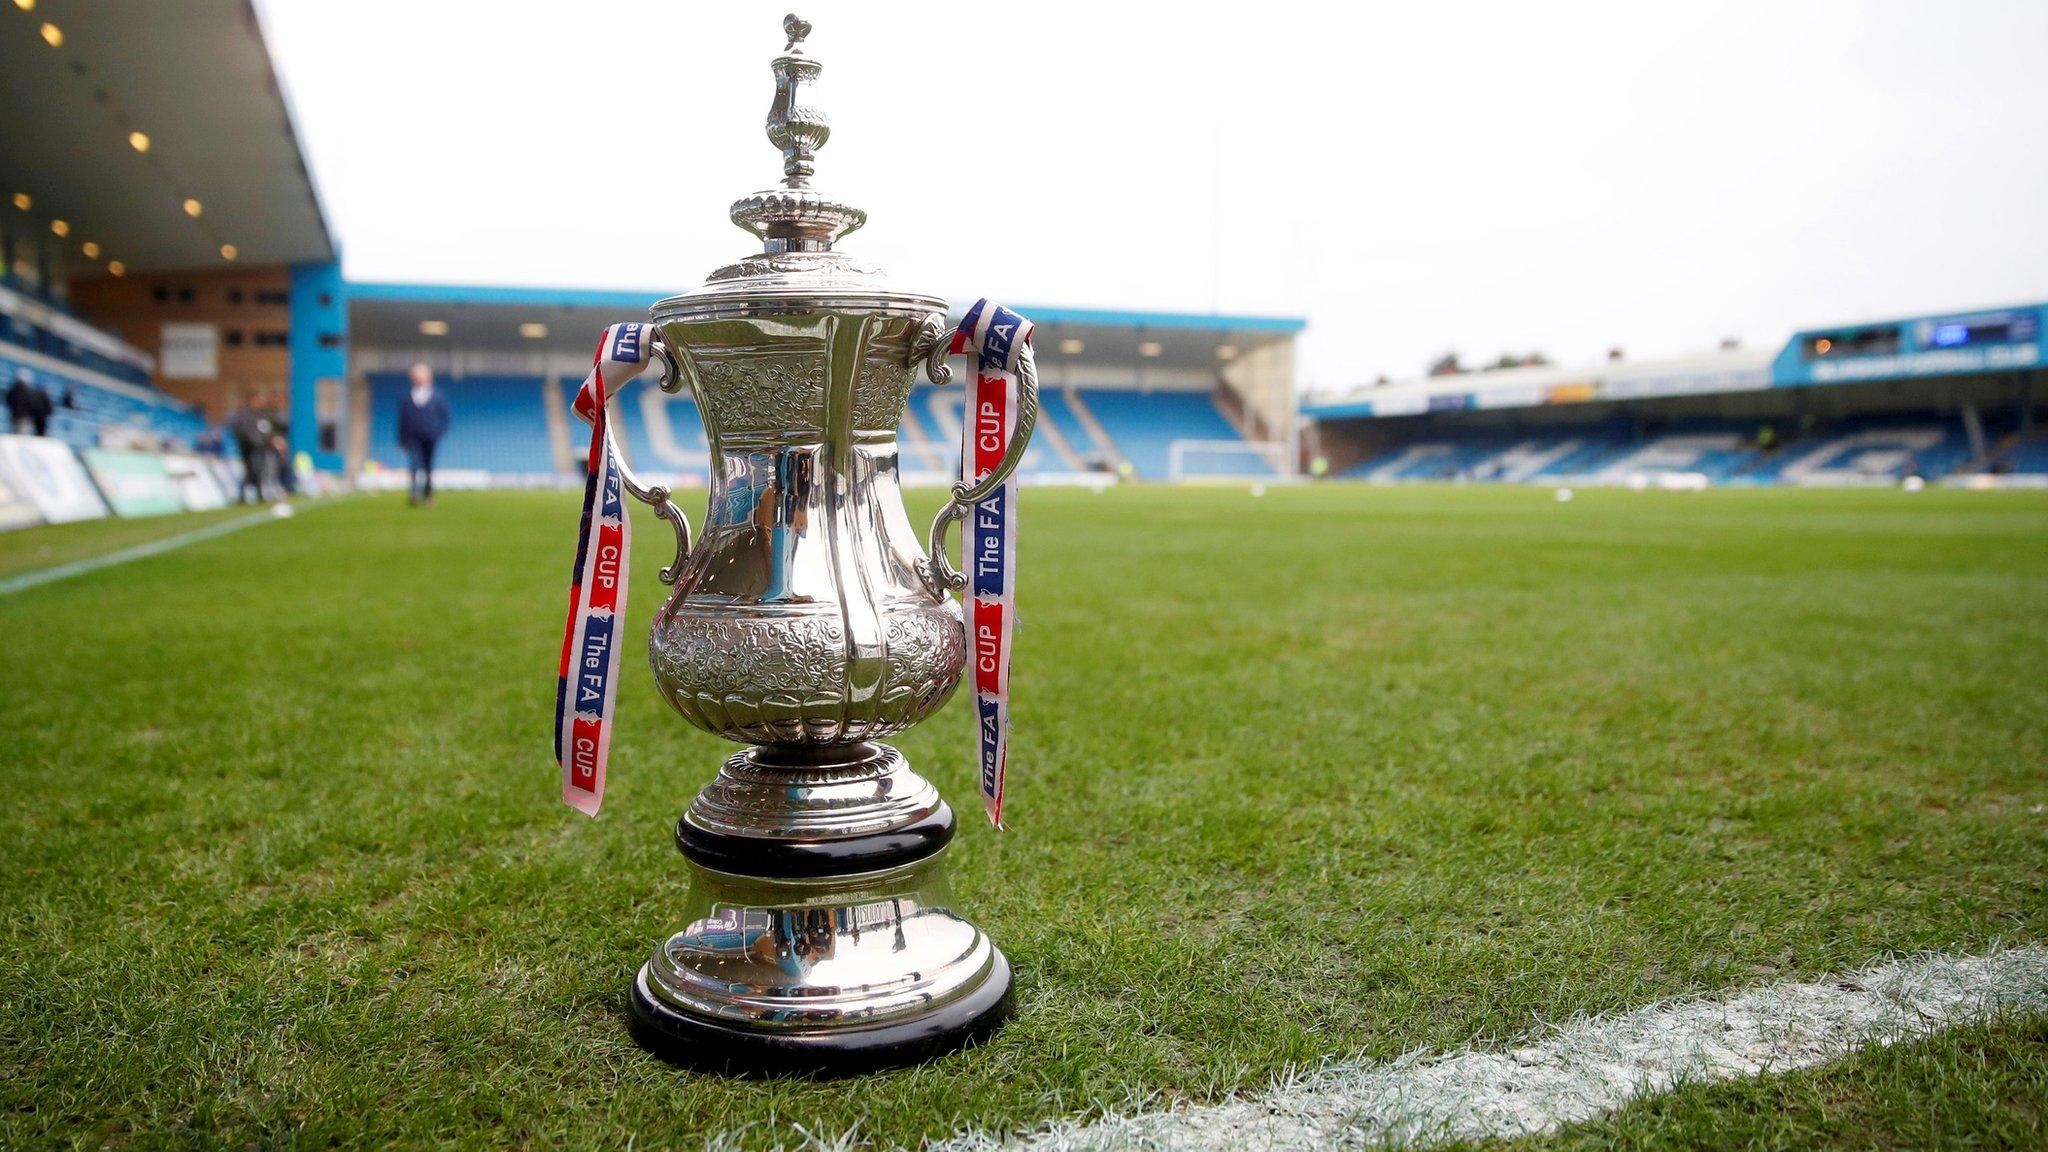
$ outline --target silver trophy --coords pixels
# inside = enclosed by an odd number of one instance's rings
[[[1036,418],[1036,382],[1025,368],[1016,434],[999,469],[976,486],[956,486],[925,551],[907,518],[898,483],[898,424],[920,372],[943,384],[949,335],[943,298],[894,288],[877,268],[832,249],[865,221],[865,212],[813,190],[814,156],[830,134],[826,117],[809,101],[822,66],[801,48],[810,26],[789,16],[766,131],[783,155],[783,184],[738,200],[730,218],[763,241],[763,250],[713,272],[701,287],[652,305],[665,391],[690,390],[704,419],[711,455],[708,519],[697,540],[666,490],[624,473],[625,488],[675,526],[678,558],[661,576],[675,588],[651,628],[650,661],[659,691],[691,724],[744,745],[682,814],[674,834],[692,877],[681,929],[658,945],[633,984],[632,1005],[642,1043],[679,1061],[740,1069],[846,1069],[916,1061],[985,1036],[1009,1014],[1012,972],[983,931],[954,911],[942,865],[956,823],[948,805],[895,748],[878,742],[938,712],[960,681],[966,649],[961,610],[951,594],[964,584],[943,554],[945,528],[1015,469]]]

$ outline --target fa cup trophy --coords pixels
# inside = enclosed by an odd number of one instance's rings
[[[790,16],[766,133],[783,154],[782,185],[738,200],[730,218],[762,241],[762,250],[712,272],[700,288],[654,303],[651,322],[609,329],[577,411],[593,424],[592,471],[567,640],[557,746],[569,802],[594,813],[609,739],[615,628],[626,580],[624,493],[651,505],[676,531],[677,559],[661,575],[674,589],[655,617],[648,646],[654,681],[664,698],[693,725],[743,745],[680,816],[674,835],[691,877],[680,929],[656,946],[630,991],[638,1038],[680,1062],[738,1069],[854,1069],[918,1061],[990,1033],[1011,1010],[1011,968],[988,937],[955,909],[944,879],[944,854],[956,827],[952,809],[885,739],[935,714],[959,684],[970,643],[954,593],[969,587],[944,554],[946,530],[1007,484],[1036,420],[1036,387],[1026,338],[1009,361],[1015,390],[984,470],[971,468],[931,530],[928,554],[908,520],[898,484],[898,425],[920,374],[945,383],[948,351],[969,351],[966,332],[948,329],[946,300],[893,287],[875,267],[833,249],[866,213],[811,188],[815,154],[829,136],[826,118],[810,101],[821,66],[801,48],[810,26]],[[662,389],[693,395],[711,447],[709,509],[698,539],[663,487],[641,482],[620,458],[604,404],[643,365],[660,365]],[[962,327],[988,326],[979,306]]]

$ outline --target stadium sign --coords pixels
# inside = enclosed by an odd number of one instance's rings
[[[42,514],[25,490],[18,489],[9,482],[4,470],[0,470],[0,530],[8,530],[36,524],[42,521]]]
[[[161,361],[160,374],[167,379],[211,380],[219,376],[219,327],[212,323],[166,322],[161,325]]]
[[[2048,304],[2024,307],[1884,321],[1802,332],[1788,344],[1773,366],[1773,383],[1782,387],[1979,374],[2032,370],[2048,362]]]
[[[24,493],[32,500],[44,520],[55,524],[108,516],[108,506],[72,449],[66,444],[52,439],[0,434],[0,472],[15,491]]]
[[[1817,383],[1859,380],[1889,379],[1916,376],[1953,375],[2030,368],[2041,362],[2041,351],[2032,344],[1974,349],[1932,350],[1912,354],[1817,364],[1812,366],[1811,381]]]
[[[228,491],[224,489],[211,467],[200,457],[184,454],[173,453],[163,456],[165,470],[175,486],[185,509],[193,511],[215,510],[226,507],[229,501]]]
[[[1760,362],[1731,368],[1688,371],[1656,371],[1641,374],[1622,372],[1603,375],[1600,384],[1600,398],[1606,400],[1634,399],[1689,395],[1720,394],[1762,390],[1771,387],[1769,364]]]
[[[88,471],[115,513],[124,517],[163,515],[185,510],[185,502],[176,482],[167,470],[163,457],[151,452],[114,449],[87,449],[82,455]]]
[[[1538,384],[1512,384],[1506,387],[1491,388],[1473,393],[1475,407],[1481,409],[1502,409],[1534,406],[1543,403],[1544,387]]]

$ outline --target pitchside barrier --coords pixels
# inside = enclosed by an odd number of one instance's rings
[[[170,453],[162,457],[163,466],[185,509],[195,511],[220,509],[228,506],[229,498],[216,477],[202,458],[188,454]]]
[[[17,435],[0,435],[0,471],[5,473],[10,487],[26,495],[36,505],[41,522],[60,523],[108,516],[108,506],[70,446],[60,441]]]
[[[184,501],[160,454],[122,449],[85,449],[81,456],[93,480],[116,514],[126,518],[168,514],[185,510]]]
[[[1014,474],[1018,483],[1027,487],[1086,487],[1099,489],[1117,484],[1117,477],[1113,473],[1096,471],[1064,471],[1060,472],[1035,472]],[[931,488],[948,488],[958,480],[958,474],[920,469],[900,471],[899,478],[900,486],[907,490]]]
[[[549,489],[582,490],[585,481],[580,474],[549,472],[494,472],[478,469],[437,469],[433,473],[434,488],[448,491],[495,489],[518,490]],[[366,467],[354,477],[355,490],[367,492],[388,492],[409,490],[410,473],[403,468]],[[642,474],[649,482],[666,484],[672,488],[699,486],[676,482],[677,478]]]
[[[474,469],[435,469],[434,482],[436,490],[519,490],[552,489],[581,490],[585,481],[580,473],[536,472],[497,472]],[[1106,472],[1051,472],[1020,475],[1018,482],[1026,486],[1067,486],[1101,488],[1118,483],[1116,475]],[[360,470],[353,482],[353,489],[366,492],[392,492],[408,490],[410,478],[406,469],[379,466]],[[650,471],[636,473],[641,480],[668,487],[673,493],[701,489],[708,485],[707,473]],[[900,472],[898,480],[904,489],[947,488],[958,480],[957,474],[919,470]]]
[[[88,449],[81,453],[59,439],[0,434],[0,531],[42,523],[62,523],[109,516],[149,516],[226,507],[234,497],[236,477],[233,465],[219,459],[188,454],[105,448]]]
[[[4,470],[0,468],[0,531],[27,526],[41,522],[43,515],[24,487],[18,489],[9,480]]]
[[[1978,473],[1959,476],[1946,477],[1938,481],[1941,486],[1977,490],[2020,489],[2035,490],[2048,489],[2048,475],[2038,473],[2001,475]]]

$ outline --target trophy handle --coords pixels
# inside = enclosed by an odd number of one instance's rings
[[[1015,472],[1034,431],[1039,410],[1037,377],[1031,345],[1023,343],[1016,368],[1019,381],[1018,411],[1013,435],[997,465],[974,486],[958,480],[952,487],[951,498],[935,518],[928,537],[929,563],[920,567],[920,575],[935,598],[943,600],[947,592],[965,590],[968,580],[951,565],[946,549],[946,536],[952,525],[962,519],[971,507],[993,492]],[[926,373],[933,383],[942,385],[951,380],[951,369],[943,361],[955,330],[947,330],[925,353]]]
[[[630,495],[653,508],[657,517],[670,522],[677,540],[674,561],[660,571],[659,578],[665,585],[673,586],[679,578],[691,545],[692,529],[687,517],[670,498],[670,490],[664,485],[645,485],[628,466],[607,421],[605,432],[605,447],[615,461],[623,487]],[[657,332],[649,343],[652,353],[659,357],[662,365],[660,387],[666,392],[673,392],[679,384],[681,374],[674,356]],[[606,400],[616,399],[616,394]]]

